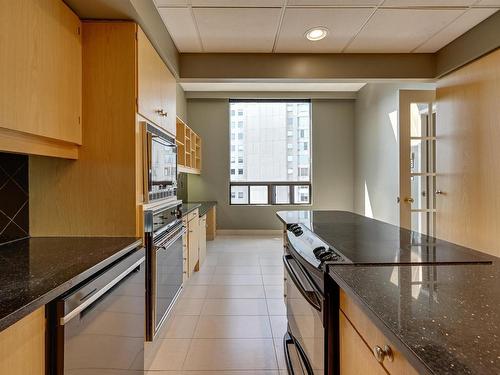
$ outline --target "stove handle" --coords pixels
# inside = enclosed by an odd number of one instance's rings
[[[321,311],[321,305],[319,299],[317,295],[317,291],[309,285],[309,286],[304,285],[297,275],[289,261],[289,259],[293,259],[292,255],[283,255],[283,261],[287,272],[299,291],[302,295],[317,311]]]

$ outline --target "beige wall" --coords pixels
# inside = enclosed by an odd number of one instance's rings
[[[435,84],[412,84],[372,83],[366,85],[359,91],[355,106],[354,149],[354,208],[355,212],[394,224],[399,225],[399,207],[397,200],[399,192],[398,99],[398,89],[433,89]]]
[[[203,138],[203,148],[202,152],[203,168],[201,176],[189,176],[188,187],[189,200],[218,200],[217,221],[218,229],[280,229],[281,225],[275,215],[276,211],[286,209],[307,209],[311,207],[289,206],[230,206],[228,189],[229,177],[229,106],[227,99],[193,99],[188,101],[189,125]],[[353,210],[352,186],[353,182],[353,142],[354,102],[350,100],[313,100],[312,105],[313,192],[313,207],[317,209],[332,209]]]

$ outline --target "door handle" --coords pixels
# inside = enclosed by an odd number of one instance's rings
[[[289,261],[290,258],[293,258],[289,255],[283,256],[283,260],[287,273],[298,290],[311,306],[318,311],[321,311],[321,303],[317,294],[315,290],[303,284],[298,277]]]

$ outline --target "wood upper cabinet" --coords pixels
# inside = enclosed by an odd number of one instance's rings
[[[24,134],[40,136],[52,140],[81,144],[82,140],[81,113],[82,109],[82,62],[81,23],[78,17],[60,0],[0,0],[0,80],[0,128]]]
[[[168,131],[175,136],[176,124],[175,116],[176,112],[176,81],[142,30],[138,28],[138,44],[137,48],[138,52],[138,112],[145,118]]]

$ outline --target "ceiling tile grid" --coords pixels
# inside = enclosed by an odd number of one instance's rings
[[[190,52],[313,53],[409,53],[434,53],[500,9],[500,0],[154,0],[160,14],[179,51]],[[306,31],[317,26],[326,27],[329,33],[323,40],[311,42],[305,38]]]

